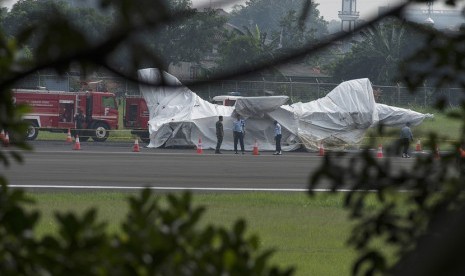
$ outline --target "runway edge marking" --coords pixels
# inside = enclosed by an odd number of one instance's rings
[[[145,187],[139,186],[90,186],[56,185],[8,185],[8,187],[13,188],[27,188],[50,189],[100,189],[107,190],[111,189],[116,190],[139,190],[143,189],[160,190],[185,190],[218,191],[271,191],[294,192],[308,192],[310,189],[285,189],[263,188],[215,188],[193,187],[157,187],[149,186]],[[332,192],[332,189],[312,189],[311,192]],[[346,189],[337,189],[336,192],[351,192],[354,190]],[[376,190],[355,190],[353,191],[368,192],[376,192]]]

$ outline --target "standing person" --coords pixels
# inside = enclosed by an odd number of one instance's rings
[[[281,150],[281,139],[282,137],[281,126],[275,119],[274,123],[275,127],[275,133],[276,148],[276,152],[272,155],[282,155]]]
[[[223,124],[223,116],[219,116],[218,120],[216,123],[216,129],[217,143],[215,153],[217,154],[221,154],[220,148],[223,140],[224,135]]]
[[[237,115],[237,120],[233,122],[233,132],[234,144],[234,148],[235,154],[238,154],[237,147],[238,142],[240,142],[240,143],[242,154],[244,154],[244,142],[245,126],[245,122],[241,119],[240,115]]]
[[[83,114],[81,109],[79,107],[77,113],[74,117],[76,130],[75,135],[75,139],[77,135],[80,135],[80,133],[83,128],[83,123],[85,118]]]
[[[400,139],[403,146],[403,151],[402,158],[410,158],[410,156],[408,155],[409,145],[410,147],[410,142],[413,141],[413,136],[412,132],[410,128],[410,124],[408,121],[405,126],[401,129]]]
[[[456,160],[457,168],[461,176],[465,173],[465,142],[463,142],[457,147]]]

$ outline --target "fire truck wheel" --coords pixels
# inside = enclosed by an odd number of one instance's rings
[[[97,142],[101,142],[106,141],[109,135],[109,129],[110,129],[108,125],[104,123],[100,122],[99,122],[95,124],[94,129],[94,135],[92,138],[93,140]]]
[[[144,143],[150,143],[150,139],[148,131],[147,132],[139,134],[139,136]]]
[[[35,140],[37,137],[39,133],[39,130],[37,128],[38,126],[36,122],[30,122],[28,126],[26,137],[27,140]]]

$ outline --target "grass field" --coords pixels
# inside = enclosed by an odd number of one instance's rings
[[[257,234],[261,242],[261,249],[276,249],[272,262],[284,267],[295,266],[297,270],[295,275],[348,275],[350,271],[351,263],[357,254],[345,245],[350,231],[351,222],[347,219],[347,213],[342,206],[342,195],[323,194],[313,198],[301,193],[211,193],[201,194],[195,193],[194,198],[195,205],[207,206],[207,210],[202,221],[203,225],[210,224],[229,227],[239,218],[244,218],[247,222],[249,234]],[[37,205],[42,214],[41,221],[37,230],[38,236],[56,231],[56,225],[53,215],[57,210],[64,211],[73,211],[78,213],[95,206],[99,211],[99,218],[109,224],[108,228],[109,232],[117,232],[119,224],[124,217],[128,209],[125,199],[130,194],[113,192],[101,192],[67,193],[39,193],[29,194],[37,201]]]

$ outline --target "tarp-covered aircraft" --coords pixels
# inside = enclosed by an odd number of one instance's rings
[[[204,100],[179,82],[178,78],[154,68],[138,70],[139,79],[146,83],[157,84],[158,86],[141,85],[140,90],[147,104],[150,114],[149,126],[150,140],[148,147],[173,146],[195,146],[201,137],[203,148],[215,148],[216,144],[215,124],[221,114],[224,118],[224,129],[225,135],[222,146],[222,150],[233,150],[232,125],[237,113],[245,119],[246,131],[244,138],[246,150],[252,150],[256,141],[261,150],[275,150],[273,120],[278,121],[282,127],[282,151],[290,151],[303,147],[309,150],[317,150],[321,142],[328,149],[338,149],[359,144],[369,128],[381,124],[392,127],[400,127],[409,121],[413,127],[421,124],[424,119],[434,117],[430,114],[424,114],[410,110],[376,103],[370,81],[366,78],[347,81],[342,83],[324,97],[307,103],[298,102],[287,106],[288,96],[248,97],[238,98],[234,106],[225,106],[214,104]]]

